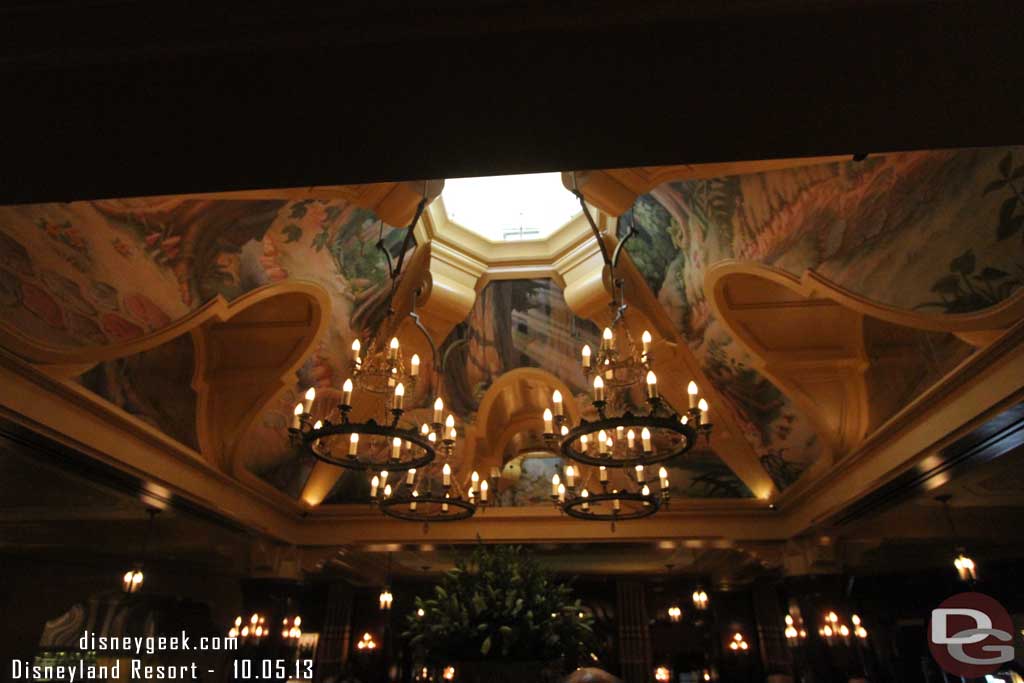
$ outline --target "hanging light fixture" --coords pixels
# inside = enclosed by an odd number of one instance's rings
[[[744,636],[740,632],[736,631],[733,635],[729,643],[729,650],[736,653],[746,653],[749,649],[749,645],[745,640]]]
[[[671,605],[667,610],[669,618],[672,623],[680,623],[682,616],[682,612],[681,608],[677,605]]]
[[[591,405],[597,414],[597,420],[580,419],[578,424],[569,423],[561,391],[553,391],[551,407],[543,412],[544,436],[549,446],[569,461],[564,470],[565,480],[552,481],[552,499],[565,513],[581,519],[612,521],[645,517],[655,513],[669,499],[668,472],[661,467],[657,484],[647,482],[645,468],[675,459],[694,447],[699,433],[710,439],[711,428],[706,400],[698,397],[697,384],[690,382],[690,409],[682,418],[660,394],[653,366],[652,337],[649,331],[643,331],[640,348],[636,345],[626,323],[627,306],[623,293],[624,280],[614,274],[624,244],[638,232],[633,221],[628,232],[609,255],[603,236],[574,180],[574,191],[594,234],[612,281],[612,323],[603,330],[597,350],[585,345],[581,352],[582,369],[593,390]],[[613,395],[644,383],[647,411],[635,414],[629,409],[616,413]],[[609,470],[627,471],[626,477],[610,477]]]
[[[144,574],[143,570],[148,551],[149,544],[152,537],[156,514],[160,511],[154,508],[147,508],[146,512],[149,518],[147,529],[139,561],[129,570],[122,577],[122,588],[125,593],[133,594],[139,592],[142,587],[144,580]]]
[[[806,630],[801,627],[799,629],[792,615],[788,614],[785,617],[785,626],[784,633],[788,647],[798,647],[806,638]]]
[[[391,576],[391,553],[389,552],[387,556],[387,568],[384,587],[378,597],[380,610],[384,611],[388,611],[391,609],[393,600],[393,595],[390,590]]]
[[[955,527],[949,506],[952,496],[948,494],[943,494],[934,499],[941,503],[950,529],[951,538],[955,547],[953,564],[960,580],[973,585],[978,579],[977,566],[974,560],[966,554],[965,548],[959,545]]]
[[[692,601],[696,610],[705,611],[708,609],[709,599],[707,592],[702,588],[699,585],[692,594]]]
[[[285,641],[294,640],[296,641],[301,638],[302,633],[301,628],[302,621],[301,616],[296,616],[289,620],[286,616],[283,620],[282,625],[282,637]]]
[[[654,677],[656,682],[662,683],[671,681],[671,672],[669,668],[665,666],[658,666],[655,670]]]
[[[358,651],[367,653],[375,651],[378,645],[369,632],[364,632],[363,636],[357,643],[357,649]]]
[[[856,614],[851,615],[851,621],[854,626],[853,632],[856,637],[862,641],[867,639],[868,635],[868,631],[863,625],[861,618]]]
[[[412,242],[415,225],[427,204],[426,189],[410,223],[396,264],[392,265],[391,256],[383,241],[383,222],[381,222],[381,239],[376,243],[386,259],[391,285],[387,300],[387,318],[364,347],[359,338],[352,342],[351,375],[341,386],[341,398],[334,421],[325,416],[315,420],[312,411],[317,392],[311,387],[294,409],[290,433],[294,442],[305,452],[326,463],[349,469],[377,471],[404,471],[425,466],[435,459],[435,447],[415,426],[401,423],[405,411],[405,397],[413,391],[420,375],[420,357],[414,353],[407,366],[398,337],[379,333],[394,327],[390,322],[394,313],[392,303],[401,275],[403,262]],[[381,410],[378,417],[355,423],[350,416],[356,399],[369,401]],[[426,331],[415,312],[415,306],[420,290],[414,293],[410,316],[422,332]]]
[[[836,612],[831,610],[825,614],[823,626],[819,628],[819,634],[830,646],[838,644],[840,642],[848,644],[851,633],[850,629],[840,618]]]
[[[432,407],[432,422],[421,424],[419,436],[429,442],[439,457],[425,466],[408,469],[396,477],[391,477],[386,469],[370,480],[371,499],[384,514],[398,519],[423,523],[425,528],[432,522],[451,522],[467,519],[494,503],[499,493],[500,469],[491,467],[489,478],[480,476],[477,471],[472,471],[467,482],[452,470],[452,464],[460,435],[454,415],[449,413],[445,417],[445,403],[440,388]],[[439,354],[430,334],[420,323],[414,309],[411,315],[430,343],[435,361],[433,365],[437,373],[436,385],[442,388],[444,372],[443,361],[438,363]]]
[[[228,637],[241,640],[243,644],[255,645],[266,639],[270,634],[270,630],[266,623],[266,616],[254,612],[246,622],[241,616],[237,616],[228,632]],[[302,619],[296,617],[299,622],[295,624],[296,628]]]

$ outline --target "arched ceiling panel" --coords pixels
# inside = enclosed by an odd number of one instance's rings
[[[828,449],[809,419],[785,394],[753,368],[758,364],[736,342],[708,306],[704,276],[709,267],[726,259],[774,266],[798,277],[810,268],[854,294],[892,307],[937,313],[962,313],[980,310],[1000,302],[1024,285],[1024,194],[1024,148],[992,148],[879,155],[860,161],[831,162],[748,174],[663,182],[636,199],[632,214],[641,233],[626,248],[710,378],[745,425],[747,436],[780,489],[791,483]],[[951,352],[916,356],[928,366],[916,374],[934,381],[964,357],[944,342]],[[832,329],[823,317],[817,323],[822,331]],[[758,334],[772,334],[770,326],[759,326]]]

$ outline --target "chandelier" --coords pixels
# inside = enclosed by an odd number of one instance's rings
[[[458,435],[453,414],[448,414],[442,426],[440,421],[444,408],[443,398],[437,397],[433,407],[434,423],[421,425],[420,436],[435,446],[441,457],[425,467],[409,469],[390,482],[387,470],[371,478],[371,499],[384,514],[400,520],[422,522],[425,528],[431,522],[451,522],[470,518],[480,509],[489,505],[496,490],[496,479],[492,471],[492,482],[481,478],[476,471],[472,472],[468,485],[464,486],[453,472],[450,462],[454,454]]]
[[[964,582],[972,585],[978,580],[977,566],[974,560],[966,554],[966,550],[963,546],[956,545],[953,563],[959,579]],[[943,494],[934,499],[943,505],[945,517],[950,528],[950,535],[955,545],[958,543],[956,530],[950,510],[949,505],[952,496],[948,494]]]
[[[336,413],[314,421],[312,410],[317,391],[311,387],[293,411],[293,421],[289,431],[292,439],[302,451],[325,463],[349,469],[380,472],[413,470],[429,464],[436,456],[435,443],[413,425],[403,422],[406,394],[412,392],[420,375],[420,357],[414,353],[407,366],[398,338],[377,334],[371,337],[364,350],[359,338],[352,342],[351,376],[342,385]],[[411,244],[414,228],[428,201],[424,195],[409,226],[396,264],[392,264],[390,254],[383,244],[383,221],[377,246],[385,256],[391,285],[387,300],[387,316],[380,330],[390,329],[394,310],[392,305],[405,257]],[[365,400],[378,411],[377,417],[356,423],[351,416],[357,398],[363,407]],[[422,332],[430,338],[415,312],[415,306],[420,290],[414,292],[410,316]]]
[[[122,588],[125,593],[133,594],[138,592],[142,587],[144,580],[144,574],[143,569],[153,531],[156,516],[159,511],[153,507],[146,510],[149,520],[145,538],[139,561],[129,570],[122,576]]]
[[[552,395],[552,406],[543,412],[545,442],[571,463],[564,468],[564,481],[556,474],[552,480],[552,499],[565,514],[582,519],[612,521],[643,518],[653,514],[669,501],[669,480],[665,467],[658,469],[657,491],[647,480],[647,468],[673,460],[692,449],[701,433],[709,440],[712,426],[708,418],[708,404],[693,381],[688,386],[689,410],[681,417],[660,394],[653,366],[652,335],[646,330],[642,333],[640,347],[636,345],[626,323],[627,306],[623,293],[624,279],[616,277],[615,270],[624,244],[637,233],[635,222],[631,221],[629,230],[610,255],[601,233],[574,181],[574,192],[594,234],[612,281],[612,323],[603,329],[599,346],[596,351],[586,344],[581,351],[582,370],[593,389],[591,404],[597,420],[581,418],[577,424],[571,424],[566,415],[563,396],[557,389]],[[643,382],[646,410],[631,410],[629,390]],[[615,410],[620,403],[628,406],[622,411]]]

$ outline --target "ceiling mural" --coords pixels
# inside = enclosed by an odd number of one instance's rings
[[[1024,285],[1024,147],[904,153],[869,157],[865,161],[822,164],[754,174],[664,183],[637,199],[631,212],[641,233],[627,245],[629,253],[719,391],[730,402],[763,465],[781,489],[793,482],[824,449],[805,416],[770,382],[753,369],[751,359],[713,315],[704,294],[704,271],[723,259],[759,262],[799,275],[810,268],[857,294],[881,303],[913,310],[947,314],[976,311],[1002,301]],[[914,390],[899,389],[908,399],[951,369],[968,351],[948,335],[922,334],[920,338],[922,368]]]
[[[245,444],[246,465],[261,475],[290,457],[283,430],[298,392],[309,386],[333,386],[341,368],[345,367],[354,332],[375,328],[384,315],[388,287],[386,261],[375,245],[380,237],[391,252],[397,251],[405,231],[381,224],[374,213],[343,200],[263,200],[151,198],[0,207],[0,295],[6,323],[39,342],[54,346],[98,346],[129,340],[164,327],[219,295],[231,300],[261,286],[290,279],[316,282],[328,292],[332,301],[330,329],[315,354],[299,372],[294,388],[257,418]],[[192,365],[190,344],[173,342],[162,348],[100,365],[80,378],[82,385],[186,444],[195,447],[195,425],[185,417],[194,414],[195,396],[187,386]]]

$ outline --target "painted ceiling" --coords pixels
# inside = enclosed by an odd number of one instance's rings
[[[909,310],[954,314],[986,309],[1014,294],[1024,283],[1024,148],[904,153],[758,173],[662,183],[640,197],[619,223],[620,236],[632,220],[640,232],[625,248],[666,313],[737,420],[747,441],[779,489],[789,487],[825,450],[809,418],[763,374],[714,313],[704,290],[704,276],[710,266],[728,259],[770,265],[799,276],[809,267],[861,297]],[[369,211],[343,199],[217,199],[178,197],[0,207],[0,300],[5,325],[40,344],[55,347],[98,347],[134,339],[179,320],[219,295],[230,301],[265,284],[308,280],[326,289],[332,304],[327,332],[288,390],[264,409],[245,435],[241,449],[245,468],[292,497],[298,497],[313,465],[297,457],[286,441],[285,426],[298,394],[308,386],[337,387],[347,375],[351,341],[374,332],[384,319],[388,286],[386,260],[375,245],[380,238],[393,255],[404,235]],[[587,391],[577,362],[580,345],[597,341],[598,328],[573,314],[554,279],[496,280],[481,289],[470,313],[440,344],[444,387],[450,405],[462,421],[472,423],[488,389],[504,374],[521,367],[544,369],[579,395]],[[81,385],[188,446],[196,447],[194,394],[189,385],[193,347],[182,338],[148,351],[95,366],[80,377]],[[538,451],[539,435],[525,433],[498,454],[511,484],[500,495],[509,506],[543,504],[556,460]],[[673,487],[679,496],[738,498],[753,494],[714,451],[714,443],[700,449],[672,472]],[[971,349],[943,332],[914,335],[922,363],[911,386],[898,386],[904,401],[951,370]],[[364,477],[341,477],[325,502],[353,502],[366,496]],[[425,407],[431,397],[425,385],[408,402]]]
[[[780,489],[787,487],[821,454],[823,445],[805,415],[779,389],[754,369],[749,354],[739,346],[709,306],[704,286],[707,268],[728,259],[774,266],[798,277],[809,268],[861,297],[904,309],[952,314],[980,311],[1004,300],[1024,285],[1024,148],[914,152],[743,175],[663,183],[640,197],[618,223],[621,236],[633,221],[640,234],[625,247],[713,384],[730,404],[763,465]],[[919,334],[915,338],[922,364],[912,387],[899,386],[903,404],[949,371],[969,353],[969,348],[948,334]]]

